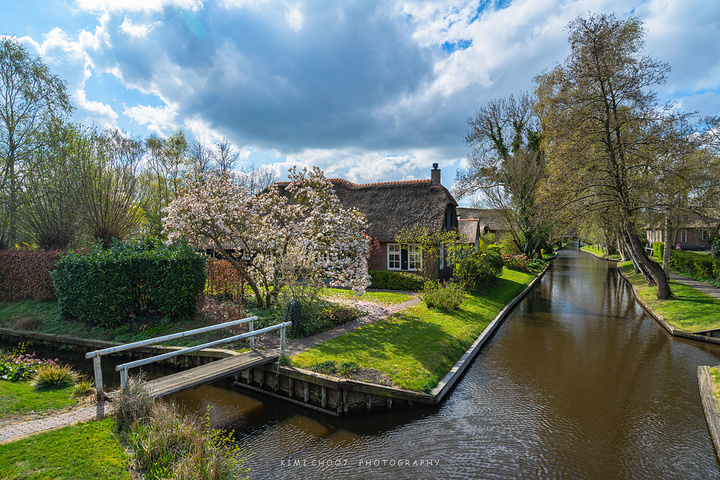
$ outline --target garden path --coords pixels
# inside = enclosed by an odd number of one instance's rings
[[[709,283],[696,280],[680,275],[674,273],[670,273],[670,279],[686,285],[701,291],[713,297],[720,299],[720,289]]]

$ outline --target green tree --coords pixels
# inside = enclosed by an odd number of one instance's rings
[[[521,251],[532,257],[539,257],[541,247],[548,241],[548,235],[545,220],[540,216],[535,198],[537,190],[544,176],[544,157],[540,149],[539,120],[533,111],[534,99],[529,93],[523,93],[517,97],[511,96],[490,101],[467,120],[469,129],[464,142],[473,149],[468,157],[468,169],[458,171],[457,182],[454,191],[460,197],[481,192],[488,204],[499,211],[509,223],[513,240]]]
[[[0,38],[0,248],[6,248],[15,244],[18,238],[18,212],[26,163],[35,150],[40,148],[37,132],[56,119],[65,117],[72,109],[65,82],[59,77],[53,74],[39,58],[33,56],[13,38]]]
[[[642,272],[648,282],[657,285],[659,299],[669,298],[671,293],[667,277],[661,266],[649,258],[639,237],[638,219],[646,206],[648,187],[654,188],[660,149],[664,141],[661,133],[667,110],[659,102],[653,87],[664,82],[669,65],[642,55],[644,30],[641,21],[634,17],[619,21],[614,15],[592,15],[587,19],[579,17],[569,24],[570,54],[563,63],[536,77],[538,105],[544,136],[543,147],[548,157],[548,179],[545,190],[559,208],[580,207],[587,211],[610,211],[616,220],[619,234],[635,267]]]

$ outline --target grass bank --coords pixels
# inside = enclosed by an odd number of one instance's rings
[[[657,287],[648,287],[641,274],[636,274],[630,262],[624,262],[617,267],[629,278],[641,299],[651,308],[663,317],[667,323],[676,328],[689,332],[694,332],[712,329],[720,327],[720,300],[712,297],[691,287],[671,280],[670,284],[673,296],[670,300],[657,300]]]
[[[397,387],[419,391],[429,391],[435,386],[506,304],[519,293],[534,279],[535,275],[504,269],[496,285],[486,290],[482,295],[468,293],[460,309],[449,313],[427,308],[422,302],[388,318],[363,327],[313,348],[291,358],[291,363],[300,368],[308,368],[312,365],[329,361],[339,363],[354,362],[364,368],[376,370],[389,376]]]
[[[114,433],[115,424],[112,419],[105,419],[100,421],[78,424],[0,445],[0,478],[7,479],[60,480],[69,479],[114,479],[131,480],[127,465],[131,460]]]
[[[47,390],[37,391],[29,382],[25,381],[13,382],[5,380],[0,380],[0,418],[4,418],[10,416],[20,416],[30,414],[34,412],[39,414],[67,408],[78,404],[79,400],[72,396],[73,386],[70,386],[55,390]]]
[[[591,253],[601,258],[611,260],[620,260],[620,254],[616,253],[608,255],[606,249],[593,245],[588,245],[581,247],[581,250]]]
[[[713,382],[713,393],[718,404],[718,408],[720,411],[720,367],[709,367],[709,371],[711,375]]]

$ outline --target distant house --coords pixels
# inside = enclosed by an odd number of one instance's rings
[[[717,231],[719,221],[718,219],[696,214],[685,214],[682,215],[676,237],[673,242],[675,246],[682,250],[709,250],[713,238]],[[650,245],[655,242],[664,242],[664,230],[662,225],[648,225],[645,227],[647,240]]]
[[[456,210],[457,203],[450,193],[441,183],[441,172],[437,164],[433,164],[430,179],[362,184],[356,184],[340,178],[328,179],[333,183],[335,191],[344,208],[355,208],[366,216],[369,226],[366,233],[373,239],[377,239],[380,248],[371,255],[369,269],[374,270],[386,270],[411,272],[415,273],[429,269],[439,278],[448,278],[452,273],[446,265],[423,265],[423,257],[419,245],[401,245],[395,242],[396,235],[405,227],[409,228],[423,226],[432,232],[456,230],[458,225]],[[277,182],[276,185],[284,188],[289,182]]]
[[[467,243],[477,244],[480,236],[487,234],[495,234],[497,242],[505,234],[511,232],[511,227],[504,215],[502,211],[495,209],[482,209],[463,207],[456,207],[457,214],[460,227],[459,232],[464,235]]]

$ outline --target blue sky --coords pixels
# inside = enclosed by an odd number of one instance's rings
[[[428,178],[432,163],[440,163],[445,186],[452,186],[457,168],[463,166],[468,150],[463,141],[467,117],[489,100],[533,88],[532,78],[568,55],[566,24],[579,15],[611,12],[622,18],[634,13],[646,23],[646,53],[673,66],[666,84],[657,88],[663,99],[675,101],[681,109],[707,115],[720,112],[720,2],[703,0],[570,0],[391,1],[191,0],[5,0],[0,18],[0,34],[16,37],[67,81],[77,109],[74,119],[87,125],[116,126],[134,136],[145,137],[154,132],[166,137],[181,129],[189,137],[211,142],[225,137],[241,151],[242,164],[271,165],[282,179],[290,165],[319,166],[331,177],[343,177],[358,183]]]

